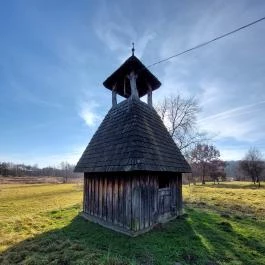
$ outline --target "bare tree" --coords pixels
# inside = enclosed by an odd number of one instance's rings
[[[70,164],[67,162],[61,162],[60,164],[62,176],[63,178],[63,183],[68,183],[69,178],[73,176],[74,176],[73,170],[74,172],[74,166]]]
[[[252,179],[252,180],[255,185],[257,182],[260,188],[260,181],[262,174],[264,170],[264,161],[262,155],[260,151],[254,147],[253,147],[251,148],[250,148],[244,158],[240,163],[240,167],[243,172]]]
[[[223,181],[226,179],[225,167],[226,163],[223,161],[219,159],[215,159],[217,160],[211,160],[213,161],[209,162],[209,174],[210,178],[214,181],[214,185],[217,181],[218,185],[220,180]]]
[[[4,176],[8,176],[8,172],[9,174],[8,169],[8,164],[4,162],[2,163],[0,163],[0,175]]]
[[[196,123],[198,114],[200,110],[197,100],[193,97],[186,99],[182,98],[180,95],[176,96],[172,96],[164,98],[164,100],[156,105],[156,109],[161,118],[168,130],[170,134],[184,155],[188,155],[188,154],[192,147],[201,142],[206,140],[206,136],[205,133],[200,133],[197,128]]]
[[[217,150],[215,146],[206,144],[197,144],[191,153],[191,162],[201,169],[202,184],[205,184],[205,178],[207,169],[209,169],[210,163],[215,160],[218,160],[220,156],[220,154],[219,150]]]

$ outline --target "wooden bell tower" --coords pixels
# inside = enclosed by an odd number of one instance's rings
[[[134,54],[134,46],[131,56],[112,74],[104,81],[103,85],[112,92],[112,107],[107,114],[85,150],[75,169],[76,172],[84,172],[84,191],[83,216],[87,219],[114,230],[131,236],[135,236],[148,231],[158,223],[170,220],[182,213],[182,173],[187,173],[191,171],[188,164],[168,132],[161,119],[152,106],[152,92],[162,86],[160,82],[142,63]],[[148,97],[147,104],[139,100],[144,94]],[[117,94],[125,98],[123,102],[117,103]]]

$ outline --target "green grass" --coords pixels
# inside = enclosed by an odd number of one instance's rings
[[[184,186],[184,196],[187,204],[185,215],[166,224],[157,226],[153,231],[135,238],[131,238],[114,232],[87,221],[78,216],[81,206],[82,192],[80,186],[70,184],[36,185],[1,185],[0,190],[0,245],[1,249],[0,264],[46,264],[68,265],[73,264],[115,265],[122,264],[159,264],[172,265],[176,262],[183,264],[205,264],[209,265],[220,264],[265,264],[265,224],[263,212],[257,209],[264,207],[265,189],[258,190],[241,183],[226,183],[226,184],[189,187]],[[231,208],[235,204],[241,205],[235,209]],[[244,204],[249,211],[244,210]],[[242,195],[242,200],[237,198]]]

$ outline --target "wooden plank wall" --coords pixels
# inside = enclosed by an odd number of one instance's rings
[[[158,216],[158,182],[156,176],[127,176],[125,177],[117,176],[91,175],[85,174],[84,189],[84,212],[107,222],[107,223],[122,227],[129,230],[138,231],[146,229],[156,223]]]
[[[131,230],[136,231],[140,231],[149,228],[157,222],[158,214],[158,180],[157,176],[153,176],[147,175],[149,176],[135,176],[131,178],[132,186],[132,217]]]

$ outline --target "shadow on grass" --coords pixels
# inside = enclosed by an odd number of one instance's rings
[[[218,215],[213,215],[204,211],[188,209],[188,215],[182,217],[164,225],[160,225],[150,232],[135,238],[131,238],[106,229],[85,220],[77,215],[67,226],[60,229],[50,231],[19,243],[5,251],[0,257],[0,264],[6,265],[13,264],[41,265],[44,264],[58,265],[83,264],[113,264],[155,264],[172,265],[176,262],[181,262],[181,264],[202,264],[211,265],[220,264],[220,260],[226,264],[263,264],[256,261],[247,250],[252,250],[256,247],[261,251],[265,251],[264,246],[252,240],[246,238],[242,235],[235,233],[231,225]],[[246,247],[241,248],[240,243]]]
[[[194,211],[193,218],[197,221],[193,226],[194,231],[196,231],[198,235],[209,243],[209,248],[214,253],[215,259],[223,262],[223,264],[249,264],[247,265],[265,264],[265,249],[264,232],[264,223],[247,218],[243,218],[239,220],[235,217],[221,218],[216,214],[210,214],[204,211]],[[240,227],[242,231],[238,232],[234,227]],[[251,236],[248,235],[250,231]]]

